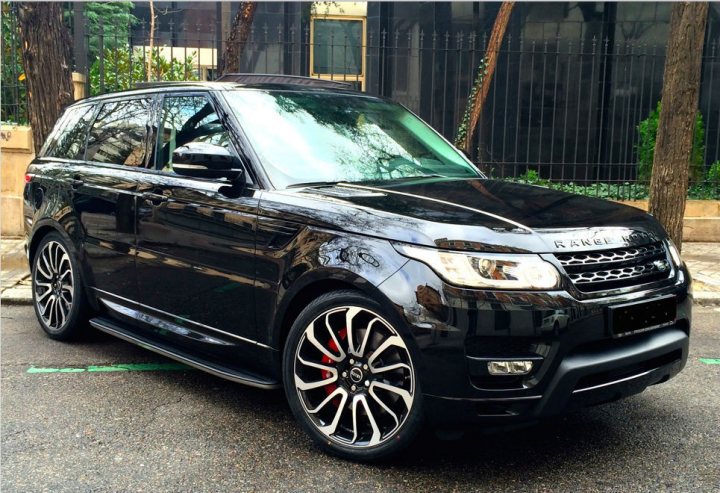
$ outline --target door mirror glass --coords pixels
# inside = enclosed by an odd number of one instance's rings
[[[229,149],[220,145],[204,142],[189,142],[175,149],[172,155],[173,169],[175,173],[187,176],[205,178],[226,178],[232,181],[236,180],[243,174],[243,170],[237,158],[233,156]]]

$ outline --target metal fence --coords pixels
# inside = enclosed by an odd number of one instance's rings
[[[21,47],[16,15],[12,3],[2,2],[2,31],[0,51],[2,60],[0,74],[0,120],[4,123],[27,123],[26,91],[22,64]]]
[[[643,133],[638,128],[655,109],[660,98],[666,47],[634,43],[615,43],[608,39],[525,39],[508,35],[503,43],[487,101],[474,140],[473,158],[481,169],[491,176],[526,181],[608,198],[631,199],[647,198],[650,156],[653,122],[649,121]],[[489,37],[487,33],[367,30],[360,44],[345,36],[312,38],[310,26],[262,26],[253,26],[239,63],[243,72],[308,75],[317,71],[311,64],[320,55],[333,67],[324,77],[348,81],[369,93],[392,98],[414,111],[453,141]],[[121,30],[116,26],[84,26],[84,46],[75,52],[85,54],[85,60],[74,60],[87,77],[88,95],[129,88],[142,81],[211,79],[217,76],[217,38],[214,25],[171,25],[152,39],[152,56],[147,22]],[[717,39],[708,38],[704,49],[699,110],[701,122],[692,167],[690,198],[720,198],[720,47]],[[7,82],[4,56],[2,120],[23,120],[24,96],[22,83],[11,84],[18,79],[9,67]]]

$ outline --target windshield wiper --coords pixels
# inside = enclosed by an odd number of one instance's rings
[[[313,182],[305,182],[292,184],[287,186],[286,188],[291,188],[312,187],[331,186],[336,185],[344,181],[315,181]]]

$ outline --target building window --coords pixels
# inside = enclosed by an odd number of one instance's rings
[[[310,75],[317,78],[346,81],[354,85],[356,89],[365,90],[366,54],[366,21],[364,17],[337,16],[319,16],[311,18],[310,39]]]

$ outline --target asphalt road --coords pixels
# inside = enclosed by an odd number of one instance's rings
[[[1,413],[1,484],[2,492],[117,491],[414,491],[720,491],[720,365],[702,363],[699,358],[720,358],[720,308],[697,308],[689,364],[678,377],[630,399],[578,412],[522,430],[498,433],[472,433],[457,441],[440,441],[428,432],[405,455],[381,465],[363,465],[335,459],[319,452],[296,426],[282,394],[248,388],[195,371],[151,371],[59,373],[28,373],[29,367],[81,367],[122,363],[170,362],[152,353],[100,334],[85,343],[63,344],[43,337],[30,307],[4,306],[1,315],[2,408]]]

